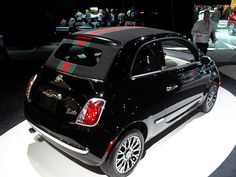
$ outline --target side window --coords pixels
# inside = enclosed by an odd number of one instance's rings
[[[193,52],[192,51],[191,46],[184,41],[179,39],[172,39],[170,40],[163,40],[161,43],[163,49],[165,62],[166,68],[170,68],[178,66],[180,66],[191,63],[195,61],[195,57]]]
[[[132,74],[133,75],[137,75],[146,73],[158,70],[160,70],[161,66],[161,62],[159,57],[158,56],[157,48],[157,44],[156,42],[152,42],[145,45],[141,48],[136,56],[133,67]]]

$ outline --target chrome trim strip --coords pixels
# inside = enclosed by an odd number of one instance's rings
[[[95,82],[99,82],[103,83],[103,80],[95,79],[91,78],[91,80]]]
[[[139,78],[151,75],[156,74],[162,72],[162,70],[156,70],[158,71],[154,71],[142,74],[132,76],[131,79],[134,80],[138,78]]]
[[[51,140],[67,149],[68,149],[77,153],[85,155],[88,154],[89,150],[87,147],[86,150],[82,150],[69,145],[61,141],[50,135],[44,131],[37,127],[31,123],[29,121],[29,123],[32,127],[33,128],[40,134],[44,136],[45,136]]]
[[[190,110],[195,107],[197,106],[193,106],[199,102],[201,97],[199,97],[197,98],[189,103],[188,103],[185,105],[181,107],[177,110],[166,115],[166,123],[169,123],[177,119]],[[177,117],[172,115],[178,115]]]
[[[162,119],[158,119],[153,122],[156,124],[157,124],[165,120],[165,118],[160,118]]]

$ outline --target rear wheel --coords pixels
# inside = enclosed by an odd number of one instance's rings
[[[232,24],[231,22],[228,27],[228,34],[231,35],[235,35],[234,26],[233,22]]]
[[[142,156],[143,151],[144,147],[144,139],[142,133],[138,130],[134,129],[127,132],[114,147],[108,157],[106,161],[101,166],[102,171],[108,175],[108,176],[115,177],[123,177],[127,176],[132,172]]]
[[[216,101],[217,96],[218,92],[218,90],[219,86],[218,86],[217,82],[213,82],[213,83],[209,89],[205,100],[199,108],[200,110],[201,111],[205,113],[209,112],[213,107]]]

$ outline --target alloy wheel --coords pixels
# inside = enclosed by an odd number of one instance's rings
[[[218,87],[217,84],[216,84],[212,85],[212,86],[209,91],[207,98],[207,103],[208,109],[211,109],[214,105],[216,101]]]
[[[138,161],[142,150],[142,145],[141,141],[138,136],[130,136],[124,140],[121,145],[116,156],[116,168],[119,173],[126,173],[132,169]]]

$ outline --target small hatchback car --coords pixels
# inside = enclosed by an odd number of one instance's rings
[[[127,176],[132,172],[142,156],[144,149],[144,144],[152,138],[197,108],[204,112],[209,112],[215,104],[220,80],[218,71],[213,60],[204,55],[188,40],[176,33],[164,30],[144,27],[130,26],[116,27],[94,29],[75,33],[62,40],[62,41],[39,72],[31,78],[26,89],[25,110],[25,116],[31,125],[31,132],[37,131],[45,140],[87,164],[101,167],[102,171],[109,176]]]

